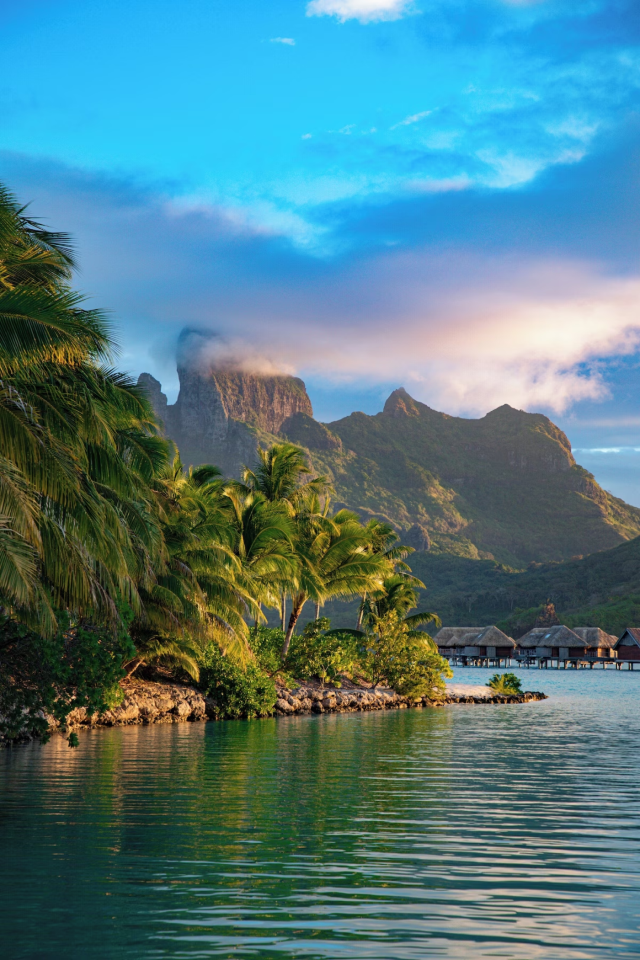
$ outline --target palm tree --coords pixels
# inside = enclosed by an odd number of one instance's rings
[[[131,626],[131,635],[136,647],[136,656],[125,666],[129,674],[149,660],[165,659],[179,665],[194,677],[198,676],[197,655],[204,645],[212,641],[242,660],[249,655],[246,615],[259,609],[243,578],[242,564],[233,549],[233,531],[224,497],[224,486],[217,468],[206,466],[184,471],[178,455],[154,483],[160,513],[164,543],[163,555],[150,582],[140,588],[143,609]]]
[[[363,621],[367,627],[377,620],[392,612],[398,616],[399,620],[413,630],[420,626],[430,623],[440,626],[440,619],[435,613],[419,612],[409,616],[409,611],[417,606],[419,599],[418,589],[425,585],[416,577],[396,573],[384,580],[381,590],[367,599],[364,608]]]
[[[300,509],[304,510],[304,503],[313,495],[326,498],[329,486],[327,479],[321,476],[313,477],[305,454],[302,449],[290,443],[277,443],[266,449],[258,448],[258,466],[254,471],[246,467],[242,476],[247,489],[262,494],[268,502],[282,504],[295,521]],[[287,593],[292,594],[293,584],[282,585],[280,597],[280,611],[281,627],[284,634],[286,627]]]
[[[0,603],[47,634],[56,627],[55,607],[116,621],[119,595],[139,605],[135,582],[162,538],[149,506],[148,477],[167,457],[166,445],[158,436],[150,405],[129,379],[102,366],[114,348],[104,316],[81,308],[81,298],[68,287],[74,263],[67,236],[48,232],[25,216],[7,190],[0,187],[0,527]]]
[[[333,517],[327,516],[327,504],[322,512],[314,495],[307,503],[307,508],[296,516],[296,534],[294,542],[301,564],[299,579],[292,601],[292,608],[282,650],[282,659],[286,658],[293,633],[305,602],[309,599],[322,603],[331,598],[355,596],[369,590],[381,589],[384,579],[391,571],[389,561],[382,555],[371,552],[368,548],[369,538],[357,515],[347,510],[341,510]]]
[[[293,522],[284,503],[268,501],[263,494],[237,483],[228,483],[223,490],[231,510],[231,521],[234,534],[233,549],[241,564],[241,582],[259,606],[279,608],[284,587],[296,582],[299,565],[292,543],[294,532]],[[259,615],[255,621],[257,627]]]
[[[414,552],[413,548],[400,544],[398,535],[390,524],[373,517],[366,525],[365,529],[369,540],[368,548],[370,552],[384,556],[389,562],[395,572],[400,574],[411,575],[411,569],[404,561],[410,554]],[[361,603],[359,607],[356,629],[360,630],[367,600],[367,592],[362,595]],[[424,586],[418,580],[418,586]]]

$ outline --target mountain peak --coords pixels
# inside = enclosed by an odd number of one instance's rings
[[[404,388],[399,388],[393,391],[385,403],[383,410],[384,413],[395,418],[403,417],[420,417],[420,411],[417,403],[408,393]]]

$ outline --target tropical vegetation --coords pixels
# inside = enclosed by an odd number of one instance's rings
[[[276,675],[338,680],[343,673],[355,672],[374,683],[385,681],[411,693],[439,688],[444,667],[428,635],[417,629],[435,615],[410,613],[423,586],[404,561],[410,552],[389,525],[373,520],[365,524],[350,510],[331,511],[330,483],[312,473],[303,450],[287,442],[259,451],[258,464],[248,466],[241,481],[224,479],[214,465],[185,469],[177,450],[164,439],[147,397],[133,381],[113,367],[115,344],[107,317],[87,306],[71,284],[75,263],[69,237],[49,231],[29,217],[5,188],[0,190],[0,733],[13,738],[23,731],[44,736],[49,714],[62,725],[74,706],[99,711],[118,701],[120,679],[159,666],[195,680],[217,701],[220,716],[259,716],[273,709]],[[320,608],[334,598],[359,598],[358,630],[332,631]],[[314,604],[314,623],[295,634],[306,603]],[[268,610],[280,611],[282,630],[266,627]]]
[[[516,674],[508,672],[501,674],[494,674],[489,680],[487,684],[496,694],[517,695],[522,692],[521,685],[521,681]]]

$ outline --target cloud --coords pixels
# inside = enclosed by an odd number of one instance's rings
[[[271,38],[270,43],[277,43],[290,46],[295,46],[295,39],[286,37],[274,37],[276,38]]]
[[[167,185],[145,185],[18,157],[0,157],[0,172],[25,201],[32,200],[33,215],[77,236],[83,269],[81,283],[117,318],[124,347],[123,366],[136,372],[147,369],[163,382],[175,375],[175,343],[184,326],[212,333],[217,357],[255,369],[293,371],[342,388],[360,384],[403,384],[415,397],[450,413],[480,414],[502,403],[528,409],[566,410],[579,400],[600,400],[608,394],[601,359],[632,354],[640,345],[640,275],[637,264],[638,157],[640,136],[635,134],[577,165],[551,170],[526,189],[490,190],[465,189],[341,201],[306,210],[309,229],[325,231],[331,242],[321,256],[291,242],[287,225],[263,227],[255,210],[206,203],[178,202]]]
[[[356,19],[363,23],[394,20],[399,19],[411,11],[413,0],[312,0],[307,5],[307,16],[334,16],[342,22],[352,19]]]
[[[401,127],[411,125],[420,121],[430,115],[434,111],[428,110],[411,115],[390,127],[392,131]]]

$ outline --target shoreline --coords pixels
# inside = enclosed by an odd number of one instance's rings
[[[414,709],[462,704],[519,704],[547,699],[544,693],[527,691],[519,695],[500,695],[446,694],[440,698],[428,698],[412,699],[399,695],[389,688],[367,689],[353,685],[338,687],[307,682],[291,690],[277,685],[277,699],[271,716],[280,717],[311,714],[363,712],[396,709]],[[122,704],[102,714],[88,716],[84,708],[73,711],[67,720],[67,730],[160,723],[201,722],[220,720],[214,700],[192,687],[174,683],[135,680],[124,683],[125,696]]]

